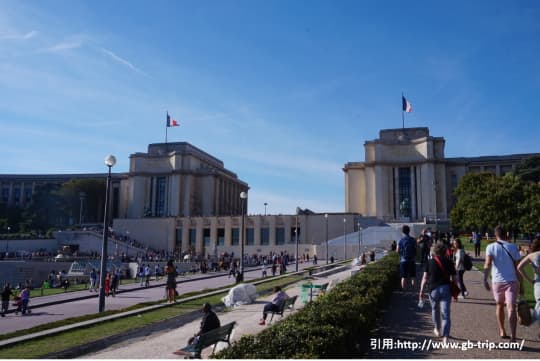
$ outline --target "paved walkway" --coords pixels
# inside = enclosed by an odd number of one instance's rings
[[[0,319],[0,334],[6,333],[73,317],[97,313],[98,309],[98,294],[87,290],[63,293],[55,295],[31,298],[30,302],[31,314],[25,316],[17,315],[13,312]],[[121,292],[114,297],[110,296],[105,299],[105,310],[112,310],[123,309],[135,304],[163,299],[165,295],[164,288],[166,279],[162,278],[158,281],[151,281],[150,288],[140,287],[139,283],[120,285]],[[229,278],[227,272],[199,274],[177,277],[178,284],[177,289],[180,294],[207,289],[212,289],[227,285],[234,286],[235,282],[234,276]],[[260,267],[245,270],[244,278],[248,281],[261,277]],[[312,266],[312,263],[299,263],[299,270]],[[289,273],[293,273],[296,267],[293,263],[288,266]],[[222,277],[214,277],[220,273]],[[15,309],[10,304],[10,310]],[[199,281],[193,282],[194,278]]]
[[[186,345],[187,340],[200,329],[200,317],[184,324],[179,324],[177,328],[171,331],[165,331],[111,345],[110,347],[95,353],[85,355],[81,358],[104,359],[155,359],[182,358],[173,354],[174,351]],[[258,333],[266,327],[257,324],[262,315],[262,311],[264,304],[272,299],[273,294],[260,298],[253,304],[239,306],[227,312],[218,312],[218,316],[222,325],[233,321],[237,322],[231,337],[231,341],[238,340],[242,335]],[[350,277],[352,271],[347,270],[324,277],[317,277],[312,280],[313,284],[335,283]],[[303,281],[289,286],[284,289],[289,296],[300,295],[300,285],[307,281]],[[213,348],[208,348],[203,351],[202,357],[207,359]],[[299,296],[295,306],[295,310],[301,309],[303,305]],[[281,317],[275,315],[274,322]],[[286,311],[285,316],[292,311]],[[269,314],[267,321],[271,318]]]
[[[470,341],[475,344],[484,341],[483,348],[475,347],[466,350],[462,349],[417,350],[413,352],[410,348],[400,349],[381,349],[386,339],[394,340],[394,346],[397,341],[409,341],[418,343],[419,347],[425,343],[425,349],[430,342],[443,341],[433,335],[433,324],[431,318],[431,307],[427,301],[423,309],[417,309],[418,293],[396,291],[380,322],[381,326],[374,337],[375,342],[381,342],[380,347],[371,351],[367,357],[374,358],[441,358],[450,359],[467,358],[502,358],[506,359],[515,358],[540,358],[540,340],[538,336],[540,329],[537,323],[528,327],[518,326],[517,333],[518,340],[523,342],[523,350],[487,350],[488,342],[496,343],[509,341],[500,339],[495,314],[495,303],[491,292],[486,291],[483,285],[483,274],[479,271],[474,270],[465,273],[464,278],[470,295],[465,299],[451,304],[451,336],[449,341],[457,343],[460,347]],[[506,320],[506,330],[509,335],[509,326]]]

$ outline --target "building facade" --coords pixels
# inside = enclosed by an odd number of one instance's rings
[[[226,169],[222,161],[190,144],[185,142],[165,143],[149,144],[147,153],[135,153],[130,156],[130,169],[125,179],[121,181],[120,205],[119,218],[166,217],[173,217],[228,216],[241,214],[241,200],[239,196],[240,192],[247,192],[249,188],[246,183],[238,179],[236,174]]]
[[[378,139],[365,142],[365,162],[348,162],[343,169],[345,177],[345,212],[358,212],[365,216],[374,216],[386,221],[422,221],[426,219],[448,220],[450,210],[455,202],[453,192],[464,175],[471,172],[489,172],[501,176],[512,170],[523,160],[537,154],[521,154],[497,156],[445,158],[444,152],[445,142],[444,138],[430,136],[428,127],[381,130]]]
[[[307,212],[301,212],[297,215],[244,215],[244,227],[245,251],[251,254],[286,250],[295,255],[295,247],[297,240],[302,248],[298,251],[311,253],[315,246],[324,245],[326,241],[372,226],[382,225],[379,219],[363,217],[353,213],[330,213],[326,214]],[[151,245],[157,249],[170,250],[176,249],[184,251],[191,250],[193,254],[202,255],[211,255],[225,251],[240,254],[242,216],[225,216],[223,217],[177,217],[154,219],[150,218],[138,219],[114,219],[114,230],[119,234],[129,234],[136,237],[141,243]],[[348,240],[351,247],[358,242],[357,238]]]
[[[110,212],[113,218],[174,217],[205,216],[229,216],[241,214],[241,205],[240,192],[247,192],[249,188],[247,184],[239,179],[236,174],[226,169],[222,161],[186,142],[149,144],[147,153],[138,152],[131,155],[129,173],[112,173]],[[36,175],[0,175],[0,203],[10,206],[23,208],[29,205],[38,185],[45,184],[61,185],[71,180],[84,179],[106,180],[107,174],[58,174]],[[99,214],[89,218],[103,220],[102,208]]]

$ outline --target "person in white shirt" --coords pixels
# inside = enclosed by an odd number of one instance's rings
[[[506,333],[504,323],[504,305],[506,304],[511,333],[511,342],[516,340],[517,317],[516,306],[519,289],[519,281],[516,267],[521,257],[518,249],[516,245],[504,240],[506,233],[500,225],[495,228],[496,242],[489,244],[486,248],[486,256],[484,268],[484,286],[489,292],[490,288],[488,277],[491,273],[491,288],[496,304],[496,314],[499,330],[500,337],[505,339],[510,338]]]
[[[457,298],[464,298],[468,296],[468,292],[464,283],[464,278],[463,278],[465,271],[464,261],[465,257],[465,252],[461,241],[458,237],[454,241],[455,266],[457,272],[457,276],[459,287],[461,291],[461,295]]]

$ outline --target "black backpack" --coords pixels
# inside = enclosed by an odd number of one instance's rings
[[[472,268],[473,263],[472,262],[472,258],[466,253],[465,252],[464,257],[463,264],[466,271],[470,271]]]

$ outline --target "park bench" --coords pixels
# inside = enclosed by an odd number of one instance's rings
[[[203,349],[213,345],[214,347],[212,351],[212,355],[214,353],[218,342],[226,342],[230,347],[230,336],[232,332],[233,328],[236,322],[232,322],[227,324],[216,329],[214,329],[206,333],[200,335],[197,343],[189,345],[179,350],[188,358],[201,358],[201,354]]]
[[[281,305],[278,310],[279,311],[272,311],[271,313],[271,317],[268,323],[270,325],[272,322],[274,315],[277,314],[283,317],[283,314],[286,309],[294,309],[294,305],[296,301],[298,296],[296,295],[286,299]]]

